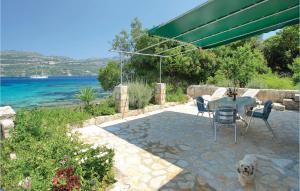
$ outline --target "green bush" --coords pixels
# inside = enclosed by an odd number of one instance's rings
[[[207,84],[211,84],[222,87],[234,87],[234,86],[233,82],[225,77],[224,72],[223,74],[220,70],[218,71],[217,71],[215,76],[213,78],[212,76],[208,77],[207,82]]]
[[[148,105],[153,95],[153,91],[149,85],[145,83],[135,81],[137,82],[131,82],[126,85],[128,85],[129,103],[129,107],[136,109],[141,108],[143,108]]]
[[[90,107],[89,112],[90,113],[94,116],[108,115],[112,115],[116,113],[115,110],[115,104],[113,98],[114,97],[109,97],[101,101],[100,102],[99,104],[95,104]]]
[[[254,78],[250,80],[246,86],[247,88],[262,89],[266,89],[268,88],[264,81],[262,79],[258,78]]]
[[[111,91],[116,86],[120,83],[120,70],[119,63],[116,61],[109,61],[106,67],[100,67],[99,69],[98,76],[98,80],[100,83],[103,89],[107,91]]]
[[[95,91],[90,87],[86,87],[82,89],[81,89],[79,94],[77,96],[80,100],[84,102],[86,110],[90,105],[90,103],[94,100],[96,96],[95,95]]]
[[[43,109],[25,110],[18,111],[16,117],[16,125],[15,130],[10,138],[6,139],[1,142],[1,154],[0,167],[1,171],[0,182],[0,187],[6,190],[23,190],[24,182],[29,181],[30,190],[52,190],[54,185],[52,181],[55,177],[58,170],[64,165],[74,168],[74,175],[80,177],[80,186],[82,190],[93,190],[93,187],[97,186],[97,189],[104,189],[114,181],[112,170],[112,161],[114,153],[113,150],[102,147],[96,149],[90,148],[90,145],[86,145],[79,142],[78,138],[74,135],[67,135],[68,131],[66,125],[72,123],[80,123],[92,116],[88,113],[71,108],[41,108]],[[16,153],[16,159],[10,159],[10,153]],[[82,149],[87,152],[81,153]],[[84,163],[80,162],[84,158]]]
[[[293,74],[292,76],[294,84],[299,84],[300,80],[300,57],[298,57],[300,56],[296,57],[291,65],[289,65],[289,69],[291,70]]]
[[[247,85],[248,88],[259,88],[276,89],[297,89],[297,88],[293,83],[292,79],[288,77],[281,77],[275,74],[269,73],[268,74],[264,74],[255,76],[255,78],[252,78],[252,79]]]
[[[184,94],[184,92],[183,88],[179,87],[175,87],[170,84],[167,84],[166,91],[166,101],[169,102],[173,102],[186,103],[188,101],[188,97]]]

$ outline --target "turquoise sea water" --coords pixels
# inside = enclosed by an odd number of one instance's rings
[[[50,77],[47,79],[31,79],[28,77],[0,77],[1,90],[0,105],[9,105],[16,109],[27,107],[48,106],[66,105],[75,104],[80,102],[76,97],[82,87],[83,88],[89,86],[95,89],[97,98],[101,98],[105,96],[109,95],[109,92],[105,92],[101,87],[98,81],[95,76],[73,76],[69,77],[63,76],[59,76],[55,77]]]

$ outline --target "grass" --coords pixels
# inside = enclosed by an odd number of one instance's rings
[[[188,97],[184,94],[183,88],[179,87],[177,87],[177,88],[168,84],[167,83],[166,96],[166,101],[169,102],[173,102],[186,103],[188,101]]]
[[[282,89],[293,90],[297,89],[297,85],[294,84],[291,78],[287,77],[281,77],[277,75],[273,74],[269,73],[271,74],[266,74],[258,75],[249,82],[246,87],[249,88],[268,89]]]

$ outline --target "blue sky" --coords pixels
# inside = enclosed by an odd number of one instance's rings
[[[131,22],[134,17],[138,17],[142,22],[144,27],[150,28],[177,16],[206,1],[207,0],[1,0],[1,50],[14,50],[35,51],[47,55],[54,55],[67,56],[75,58],[104,57],[109,57],[114,55],[108,52],[111,47],[110,43],[116,34],[124,29],[128,30]]]

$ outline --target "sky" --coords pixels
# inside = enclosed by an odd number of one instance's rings
[[[1,50],[11,50],[32,51],[41,53],[45,55],[49,55],[66,56],[76,58],[107,57],[116,56],[108,51],[111,47],[111,43],[115,35],[122,30],[129,30],[131,21],[137,16],[145,28],[151,28],[169,20],[189,10],[202,3],[206,2],[206,0],[1,0]],[[265,35],[266,38],[275,32]]]

